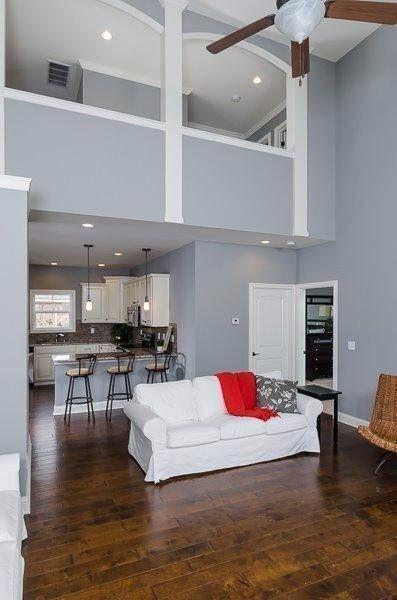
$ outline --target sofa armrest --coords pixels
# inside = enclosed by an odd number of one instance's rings
[[[166,444],[167,440],[167,426],[165,421],[152,411],[150,407],[132,401],[124,404],[124,412],[129,419],[138,427],[149,440],[159,443]]]
[[[305,415],[308,421],[309,425],[316,426],[318,416],[322,413],[323,409],[323,403],[317,399],[298,393],[297,396],[297,405],[298,409],[301,414]]]
[[[19,454],[6,454],[4,455],[0,455],[0,491],[10,490],[19,492],[19,480],[20,458]]]

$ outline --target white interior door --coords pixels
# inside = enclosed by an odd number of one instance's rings
[[[295,377],[294,344],[295,314],[295,286],[290,286],[258,284],[250,284],[250,370],[256,374],[267,373],[276,371],[280,372],[283,378],[291,378]]]

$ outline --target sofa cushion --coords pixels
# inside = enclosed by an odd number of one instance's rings
[[[266,434],[270,435],[274,435],[298,430],[308,427],[308,422],[306,416],[299,414],[283,413],[279,413],[279,417],[273,418],[264,423],[265,429]]]
[[[193,380],[193,384],[194,394],[197,410],[199,420],[201,421],[212,416],[226,414],[227,412],[223,397],[221,386],[219,380],[216,376],[205,376],[203,377],[198,377]]]
[[[14,542],[4,542],[0,544],[0,598],[6,600],[22,600],[22,593],[24,562],[22,557],[20,554],[20,543]]]
[[[0,542],[8,542],[13,541],[20,542],[24,536],[24,524],[21,505],[21,500],[19,492],[7,490],[8,491],[0,491]]]
[[[210,426],[200,422],[193,422],[187,423],[183,423],[171,425],[167,427],[167,445],[171,448],[177,448],[202,445],[219,441],[220,439],[220,431],[215,427]]]
[[[139,403],[148,406],[168,424],[172,424],[181,423],[187,421],[197,421],[198,419],[194,397],[192,381],[188,380],[182,380],[173,382],[152,384],[140,384],[135,387],[134,394],[134,399]]]
[[[249,437],[263,434],[266,432],[265,427],[265,421],[251,417],[242,417],[226,414],[222,415],[216,415],[209,418],[204,421],[205,424],[210,425],[219,429],[221,439],[224,440]]]
[[[297,381],[292,381],[268,378],[259,375],[256,376],[257,396],[258,405],[262,407],[270,407],[276,410],[280,413],[298,413],[297,402]]]

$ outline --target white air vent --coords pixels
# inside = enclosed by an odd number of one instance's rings
[[[60,63],[53,61],[48,61],[48,84],[54,85],[65,88],[67,87],[70,65]]]

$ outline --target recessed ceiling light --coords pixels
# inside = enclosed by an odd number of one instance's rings
[[[242,100],[242,96],[238,95],[233,95],[231,99],[232,102],[234,103],[238,103]]]
[[[266,245],[270,244],[270,241],[268,240],[263,240],[262,239],[261,244]]]
[[[101,35],[102,39],[107,40],[105,41],[110,41],[112,39],[112,35],[110,31],[106,30],[104,31],[103,31]]]
[[[257,76],[255,77],[254,77],[252,82],[254,83],[252,84],[259,85],[262,81],[261,77]]]
[[[87,228],[93,228],[94,226],[93,224],[89,223],[84,223],[83,222],[82,227]]]
[[[295,246],[296,244],[296,242],[292,240],[288,241],[287,240],[287,245],[290,246]]]
[[[98,265],[96,266],[101,267],[105,267],[106,266],[105,263],[98,263]]]
[[[53,266],[57,266],[60,264],[58,262],[54,261],[50,263],[52,267]]]
[[[115,252],[114,255],[115,256],[122,256],[123,254],[124,253],[117,251],[119,252]]]

